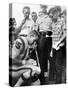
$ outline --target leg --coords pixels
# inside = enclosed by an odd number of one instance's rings
[[[30,70],[28,70],[28,71],[22,74],[21,77],[20,77],[15,85],[16,87],[21,86],[21,84],[25,82],[29,77],[30,79]]]
[[[39,60],[41,69],[41,74],[39,76],[40,81],[41,85],[43,85],[47,83],[47,80],[45,76],[44,75],[45,71],[46,73],[48,69],[48,42],[47,44],[48,40],[45,38],[47,37],[44,37],[40,38],[38,49]]]
[[[63,72],[62,65],[63,59],[62,50],[61,49],[57,51],[56,56],[56,83],[58,84],[62,83],[62,70]]]
[[[56,67],[56,50],[53,49],[53,57],[49,59],[50,63],[50,67],[49,74],[49,80],[51,81],[55,81],[55,77]]]
[[[25,81],[21,78],[23,77],[20,77],[15,85],[15,87],[17,87],[21,86],[21,84]]]

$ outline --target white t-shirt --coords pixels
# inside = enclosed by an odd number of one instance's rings
[[[23,25],[20,33],[18,34],[27,34],[25,35],[29,34],[29,33],[32,29],[32,21],[33,20],[29,19],[27,20],[26,21],[24,25]]]
[[[32,30],[36,30],[37,32],[38,28],[38,22],[36,21],[37,22],[31,21],[33,22],[32,26]]]

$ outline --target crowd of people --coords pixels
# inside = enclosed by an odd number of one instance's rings
[[[35,85],[40,84],[38,85],[54,84],[66,83],[66,10],[62,10],[60,6],[55,6],[49,9],[48,13],[47,10],[48,6],[43,5],[42,7],[41,5],[42,11],[41,10],[37,16],[37,13],[35,11],[31,13],[31,19],[30,16],[30,7],[26,6],[24,7],[22,12],[24,16],[24,18],[21,23],[19,27],[16,27],[16,23],[15,18],[10,18],[9,21],[9,59],[10,57],[9,64],[9,76],[10,81],[9,81],[11,86],[18,86],[31,85]]]

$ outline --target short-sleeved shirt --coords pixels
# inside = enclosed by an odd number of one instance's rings
[[[20,33],[18,34],[28,34],[32,29],[32,21],[33,20],[30,19],[26,20],[26,21],[24,25],[23,25]]]
[[[54,45],[62,38],[65,31],[64,31],[66,27],[65,28],[65,23],[63,19],[62,18],[58,18],[58,21],[55,23],[54,21],[52,24],[53,38],[52,41],[53,39],[53,43]]]
[[[51,31],[51,26],[52,22],[51,18],[47,15],[43,15],[38,18],[38,22],[40,30],[41,31],[39,32],[44,31],[42,32]]]

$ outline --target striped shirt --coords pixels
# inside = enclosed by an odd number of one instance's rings
[[[12,49],[12,61],[16,64],[16,62],[17,62],[17,65],[19,60],[21,61],[25,59],[26,60],[28,58],[28,52],[30,51],[28,50],[28,42],[27,42],[27,39],[25,37],[18,37],[18,39],[15,41]],[[17,60],[17,61],[16,60]],[[16,61],[16,62],[15,61]]]
[[[53,22],[52,25],[53,37],[52,41],[53,39],[53,44],[55,44],[59,41],[61,41],[59,40],[63,37],[64,31],[66,27],[65,28],[65,24],[64,20],[61,19],[63,18],[58,18],[58,21],[57,22]]]

